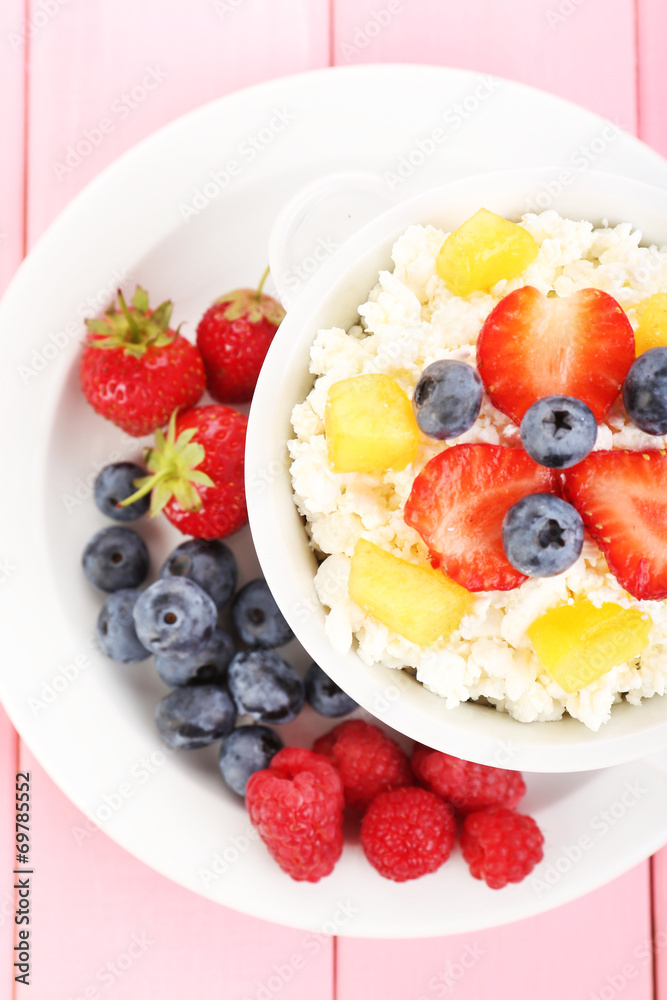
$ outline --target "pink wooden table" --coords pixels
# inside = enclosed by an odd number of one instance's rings
[[[29,248],[69,200],[105,166],[153,130],[203,102],[261,80],[333,64],[386,61],[427,62],[496,73],[544,88],[603,114],[667,155],[665,42],[667,38],[667,7],[662,0],[465,0],[189,0],[1,0],[0,15],[0,293]],[[248,918],[203,900],[151,871],[98,832],[83,838],[85,820],[42,771],[0,711],[0,1000],[30,995],[37,1000],[85,1000],[195,997],[258,1000],[361,1000],[373,995],[388,1000],[429,1000],[454,994],[461,1000],[483,997],[602,1000],[667,1000],[667,850],[585,898],[536,919],[473,935],[400,942],[324,939],[318,951],[304,950],[304,933]],[[14,983],[12,870],[14,774],[30,768],[34,808],[33,859],[40,876],[33,889],[31,989]],[[165,78],[76,168],[62,177],[54,168],[67,147],[101,119],[113,101],[138,84],[150,68],[157,68]],[[275,976],[297,954],[304,962],[286,983]],[[472,951],[477,959],[465,973],[460,958]],[[387,23],[379,32],[364,29],[371,20]]]

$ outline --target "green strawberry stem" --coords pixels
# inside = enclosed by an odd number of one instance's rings
[[[261,300],[261,296],[264,285],[267,279],[270,272],[270,266],[268,266],[264,272],[257,289],[256,296],[257,300]]]
[[[142,338],[140,329],[132,314],[128,308],[121,290],[122,289],[118,288],[117,295],[121,310],[127,321],[130,332],[130,342],[136,344],[141,343]]]
[[[215,485],[209,476],[196,468],[204,460],[206,453],[202,445],[192,440],[198,428],[189,428],[176,437],[176,420],[178,408],[171,415],[166,438],[159,428],[155,433],[155,447],[146,453],[146,464],[152,475],[136,479],[133,484],[139,489],[120,503],[123,508],[152,492],[149,517],[158,516],[173,496],[184,511],[199,511],[202,506],[202,499],[194,484],[211,487]]]

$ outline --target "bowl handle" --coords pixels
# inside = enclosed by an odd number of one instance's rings
[[[327,260],[348,238],[383,211],[402,199],[379,174],[361,171],[351,171],[329,174],[304,187],[283,207],[274,223],[269,240],[269,260],[272,278],[282,304],[289,309],[323,261]]]

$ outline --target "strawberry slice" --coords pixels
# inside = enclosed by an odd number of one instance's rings
[[[593,452],[579,464],[566,471],[564,489],[566,497],[578,510],[588,531],[604,552],[611,571],[622,586],[635,598],[651,600],[667,598],[667,456],[661,451],[640,452],[616,450]]]
[[[477,365],[488,394],[493,404],[518,424],[529,407],[540,398],[555,394],[573,396],[587,403],[599,422],[617,396],[635,355],[633,330],[625,312],[613,297],[598,289],[586,288],[566,297],[549,298],[531,286],[523,286],[504,297],[487,317],[479,336],[477,346]]]
[[[403,514],[406,523],[416,529],[429,547],[433,565],[442,567],[449,577],[471,591],[513,589],[528,579],[509,563],[504,553],[501,538],[502,522],[509,507],[529,493],[558,493],[558,475],[552,470],[537,464],[523,450],[482,443],[457,445],[443,451],[429,462],[415,480]]]

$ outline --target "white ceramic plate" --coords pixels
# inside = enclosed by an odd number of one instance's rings
[[[66,794],[120,844],[166,876],[214,900],[260,917],[301,927],[360,936],[418,936],[460,932],[526,917],[589,891],[646,857],[666,839],[667,781],[657,764],[642,763],[578,775],[529,775],[526,806],[546,832],[546,858],[532,880],[496,893],[471,879],[458,855],[436,874],[401,887],[381,879],[366,863],[357,844],[348,844],[334,875],[313,886],[290,882],[252,837],[244,807],[220,782],[215,749],[166,755],[152,725],[153,707],[165,690],[148,664],[124,668],[92,654],[89,639],[101,601],[82,578],[78,557],[89,536],[104,523],[89,494],[96,468],[120,456],[138,455],[140,443],[121,434],[89,410],[77,388],[77,345],[83,333],[82,317],[103,305],[117,285],[145,284],[155,301],[168,296],[176,301],[175,320],[191,332],[204,309],[219,292],[253,281],[265,267],[267,237],[279,208],[301,185],[335,169],[359,169],[393,173],[438,127],[445,136],[395,190],[407,195],[468,172],[526,165],[574,164],[573,157],[592,156],[595,167],[667,187],[667,166],[655,153],[585,111],[525,87],[442,68],[385,66],[333,70],[275,81],[208,105],[161,131],[117,162],[75,200],[30,254],[0,306],[4,391],[0,400],[0,452],[6,474],[0,499],[0,610],[4,642],[0,692],[11,718],[37,757]],[[142,525],[156,567],[181,536],[161,522]],[[287,742],[305,742],[329,726],[308,711],[282,731]],[[258,572],[247,528],[232,541],[246,581]]]

